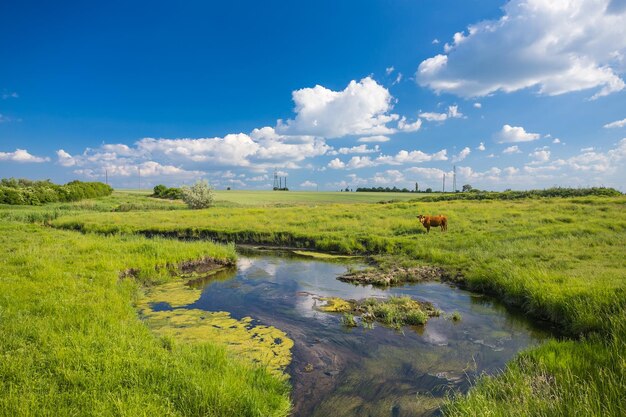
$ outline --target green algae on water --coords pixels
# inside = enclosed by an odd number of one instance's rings
[[[256,364],[265,366],[276,375],[287,379],[284,371],[291,361],[291,349],[294,343],[284,332],[276,327],[254,324],[252,317],[245,317],[240,320],[231,317],[229,313],[224,311],[210,312],[198,309],[183,308],[197,301],[202,293],[201,289],[192,287],[182,280],[176,281],[156,286],[148,290],[137,304],[141,316],[149,327],[158,335],[189,343],[211,342],[224,345],[235,355]],[[166,303],[172,308],[168,310],[155,311],[153,306],[160,303]]]
[[[320,310],[326,312],[349,312],[354,310],[356,305],[355,301],[344,300],[344,299],[337,297],[321,297],[318,299],[326,304],[316,307]]]
[[[327,260],[340,259],[349,259],[356,258],[356,256],[346,255],[341,255],[319,252],[311,251],[307,251],[294,250],[292,253],[299,256],[311,257],[311,258]]]

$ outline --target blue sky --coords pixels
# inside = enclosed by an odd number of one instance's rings
[[[286,1],[174,4],[170,2],[1,2],[0,9],[0,177],[49,178],[60,183],[71,180],[103,180],[106,171],[113,186],[137,188],[140,169],[144,188],[160,183],[173,186],[205,178],[218,188],[268,189],[275,168],[288,176],[291,189],[326,190],[360,186],[441,187],[441,177],[457,166],[458,183],[488,189],[605,185],[625,190],[626,166],[626,0],[512,1]]]

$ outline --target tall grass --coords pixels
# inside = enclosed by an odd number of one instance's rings
[[[111,236],[85,235],[6,220],[0,223],[0,416],[53,415],[57,416],[106,415],[136,416],[147,415],[172,416],[285,416],[289,413],[288,385],[262,368],[233,357],[221,346],[210,344],[187,345],[168,339],[158,339],[138,319],[133,303],[140,283],[171,280],[171,271],[180,261],[209,257],[234,260],[234,248],[203,242],[182,242],[133,236]],[[133,268],[139,281],[121,278],[120,271]]]
[[[444,414],[451,416],[484,415],[493,416],[543,416],[547,417],[570,416],[626,416],[626,403],[624,396],[626,389],[626,320],[622,318],[612,318],[612,333],[606,337],[601,337],[596,334],[579,341],[552,341],[522,354],[506,368],[506,372],[497,376],[484,376],[472,390],[465,396],[458,395],[448,400],[444,407]]]
[[[64,202],[50,203],[40,206],[24,205],[20,206],[0,204],[0,219],[32,223],[46,223],[62,215],[67,216],[72,216],[84,212],[123,212],[138,211],[175,210],[187,208],[182,202],[176,201],[165,201],[131,193],[119,192],[114,192],[112,195],[99,198],[87,199],[75,202]]]

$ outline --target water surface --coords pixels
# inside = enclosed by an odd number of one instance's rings
[[[237,269],[205,284],[199,300],[185,307],[210,311],[229,311],[234,318],[252,317],[260,323],[283,329],[294,341],[293,360],[288,369],[293,387],[294,416],[417,416],[435,415],[443,397],[451,390],[465,392],[480,373],[496,373],[520,350],[549,337],[548,332],[537,327],[519,315],[512,314],[491,298],[474,294],[442,283],[422,283],[387,289],[359,286],[339,281],[335,278],[346,272],[348,264],[315,260],[277,253],[247,254],[239,259]],[[391,295],[407,295],[422,301],[429,301],[446,313],[459,312],[463,319],[458,323],[445,317],[431,318],[425,326],[408,326],[399,331],[376,324],[373,329],[343,327],[340,314],[317,311],[320,297],[334,296],[349,299],[361,299],[367,297],[387,297]],[[154,309],[168,309],[167,305],[157,305]]]

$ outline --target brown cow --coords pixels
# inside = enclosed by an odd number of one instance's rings
[[[436,216],[429,216],[419,215],[417,217],[426,229],[428,234],[431,226],[435,227],[439,226],[442,232],[447,230],[447,225],[448,221],[447,217],[442,215]]]

